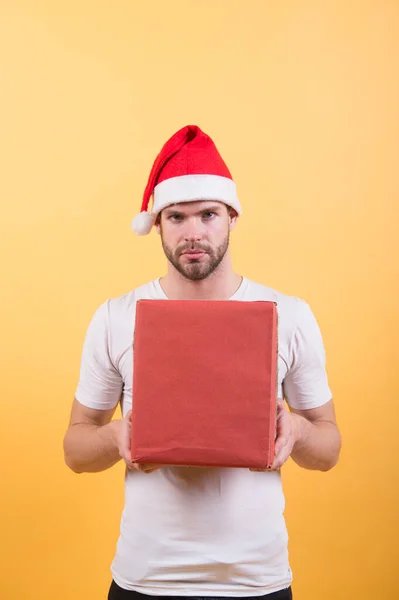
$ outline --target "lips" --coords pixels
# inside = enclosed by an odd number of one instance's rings
[[[199,250],[191,250],[183,253],[183,255],[184,255],[191,259],[196,259],[200,258],[206,254],[206,252]]]

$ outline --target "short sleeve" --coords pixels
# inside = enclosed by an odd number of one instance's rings
[[[319,326],[308,304],[300,299],[296,322],[290,345],[290,366],[283,383],[284,394],[288,404],[292,407],[299,410],[311,409],[321,406],[333,398],[329,385],[326,369],[326,354]]]
[[[121,395],[123,384],[121,375],[113,364],[110,354],[109,333],[109,302],[107,301],[99,307],[93,316],[87,330],[83,346],[80,369],[80,376],[76,392],[76,399],[84,405],[90,408],[102,410],[112,409],[118,404]]]

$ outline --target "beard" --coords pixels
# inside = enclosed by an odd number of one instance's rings
[[[182,276],[191,281],[200,281],[205,279],[211,275],[218,267],[222,261],[226,253],[229,246],[229,230],[226,236],[220,245],[215,248],[207,244],[195,242],[186,243],[174,249],[170,248],[165,242],[162,235],[161,236],[163,249],[166,256],[169,261]],[[197,250],[206,252],[206,256],[201,259],[190,259],[183,263],[180,260],[183,253],[189,250]]]

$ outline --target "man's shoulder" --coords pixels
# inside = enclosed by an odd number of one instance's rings
[[[279,290],[251,280],[247,280],[247,286],[243,300],[262,301],[271,301],[276,303],[280,328],[282,332],[285,330],[291,335],[296,328],[301,324],[307,322],[312,313],[309,304],[301,297],[285,293]]]
[[[141,299],[156,299],[160,298],[159,288],[157,284],[157,280],[153,280],[140,285],[120,295],[110,296],[103,301],[95,310],[94,319],[101,321],[113,322],[122,321],[127,318],[131,320],[133,314],[134,316],[137,301]]]
[[[129,290],[122,295],[110,297],[107,301],[109,308],[112,312],[129,312],[136,307],[135,306],[138,300],[143,299],[159,299],[160,297],[158,279],[149,281],[139,285]]]
[[[267,300],[276,302],[279,324],[279,328],[282,336],[286,335],[291,337],[295,331],[299,329],[306,332],[315,332],[318,326],[315,314],[307,301],[303,297],[288,294],[254,281],[248,281],[248,284],[244,300]]]
[[[247,284],[245,292],[245,299],[254,300],[264,300],[276,302],[279,307],[286,309],[297,310],[300,305],[305,302],[302,298],[285,293],[275,288],[269,287],[264,284],[251,280],[247,279]]]

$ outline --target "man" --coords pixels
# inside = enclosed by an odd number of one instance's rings
[[[177,132],[164,146],[153,165],[144,194],[141,212],[133,221],[133,230],[143,236],[154,227],[160,235],[168,266],[167,274],[120,297],[108,300],[96,311],[88,329],[83,350],[80,377],[64,442],[66,464],[76,472],[98,472],[111,467],[122,458],[126,462],[125,503],[116,553],[112,566],[113,579],[109,592],[109,600],[141,598],[141,594],[155,596],[215,597],[265,597],[269,600],[288,600],[291,596],[292,573],[289,566],[280,469],[289,457],[304,468],[326,471],[337,463],[341,443],[325,368],[325,353],[318,325],[307,303],[246,279],[233,271],[228,239],[242,211],[231,175],[212,140],[197,127],[189,126]],[[239,469],[159,467],[132,463],[129,450],[132,396],[134,316],[137,299],[191,299],[250,301],[271,300],[277,303],[279,315],[278,384],[279,406],[275,461],[271,470],[264,472]],[[111,420],[120,401],[123,418]],[[291,410],[285,409],[284,397]],[[153,208],[148,210],[153,195]]]

